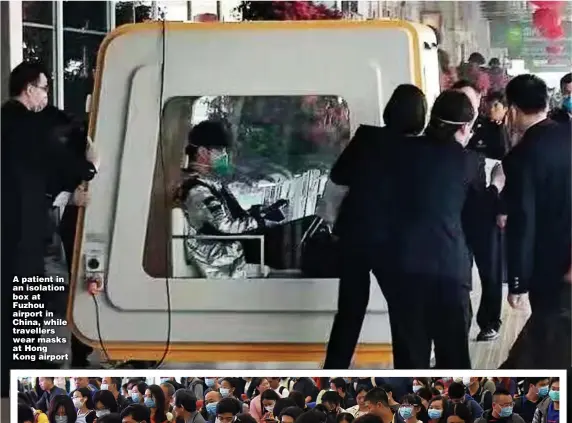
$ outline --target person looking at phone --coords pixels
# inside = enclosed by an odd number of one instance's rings
[[[263,413],[261,421],[270,422],[276,422],[277,418],[274,412],[275,405],[280,398],[278,394],[272,389],[267,389],[261,394],[260,398],[262,403],[263,409]]]

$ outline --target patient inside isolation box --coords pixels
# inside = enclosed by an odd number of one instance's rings
[[[220,96],[196,98],[180,97],[171,99],[165,106],[160,160],[165,160],[166,169],[162,172],[156,165],[146,243],[154,243],[153,232],[165,227],[157,221],[171,218],[170,248],[171,278],[239,279],[250,278],[332,277],[335,275],[317,275],[304,266],[305,243],[319,231],[328,230],[316,215],[316,208],[328,178],[329,171],[350,138],[349,111],[344,100],[336,96],[255,96],[243,97]],[[150,274],[157,256],[152,248],[146,248],[144,266]],[[162,183],[174,201],[165,202],[163,192]],[[165,212],[166,202],[171,210]]]

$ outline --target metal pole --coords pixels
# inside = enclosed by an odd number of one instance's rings
[[[64,96],[64,70],[65,66],[64,59],[64,46],[63,11],[63,1],[55,1],[55,51],[56,55],[55,66],[55,84],[56,104],[59,109],[64,109],[65,105]]]
[[[186,2],[187,12],[187,20],[189,21],[193,21],[192,3],[192,1],[188,1]]]
[[[108,31],[112,31],[115,29],[116,25],[116,2],[114,1],[108,1],[107,4],[107,21]]]

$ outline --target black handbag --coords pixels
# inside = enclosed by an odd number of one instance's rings
[[[302,275],[309,278],[339,278],[339,245],[333,235],[330,226],[322,219],[317,216],[302,238],[300,246],[301,250],[300,254],[301,266]]]

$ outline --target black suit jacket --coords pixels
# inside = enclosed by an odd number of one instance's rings
[[[511,151],[503,161],[506,183],[502,194],[508,217],[506,231],[508,278],[511,293],[546,291],[551,294],[553,287],[559,289],[564,274],[568,271],[571,261],[571,153],[572,133],[570,125],[562,125],[549,120],[545,120],[528,129],[521,140]]]
[[[388,271],[449,279],[470,287],[471,279],[471,261],[466,233],[478,220],[478,213],[475,206],[481,203],[486,189],[477,153],[465,149],[454,140],[443,142],[434,140],[427,136],[417,137],[396,136],[380,129],[377,133],[377,141],[363,142],[364,147],[356,165],[349,192],[342,206],[344,219],[341,237],[351,243],[375,245]],[[368,135],[375,137],[374,131],[370,130]]]

